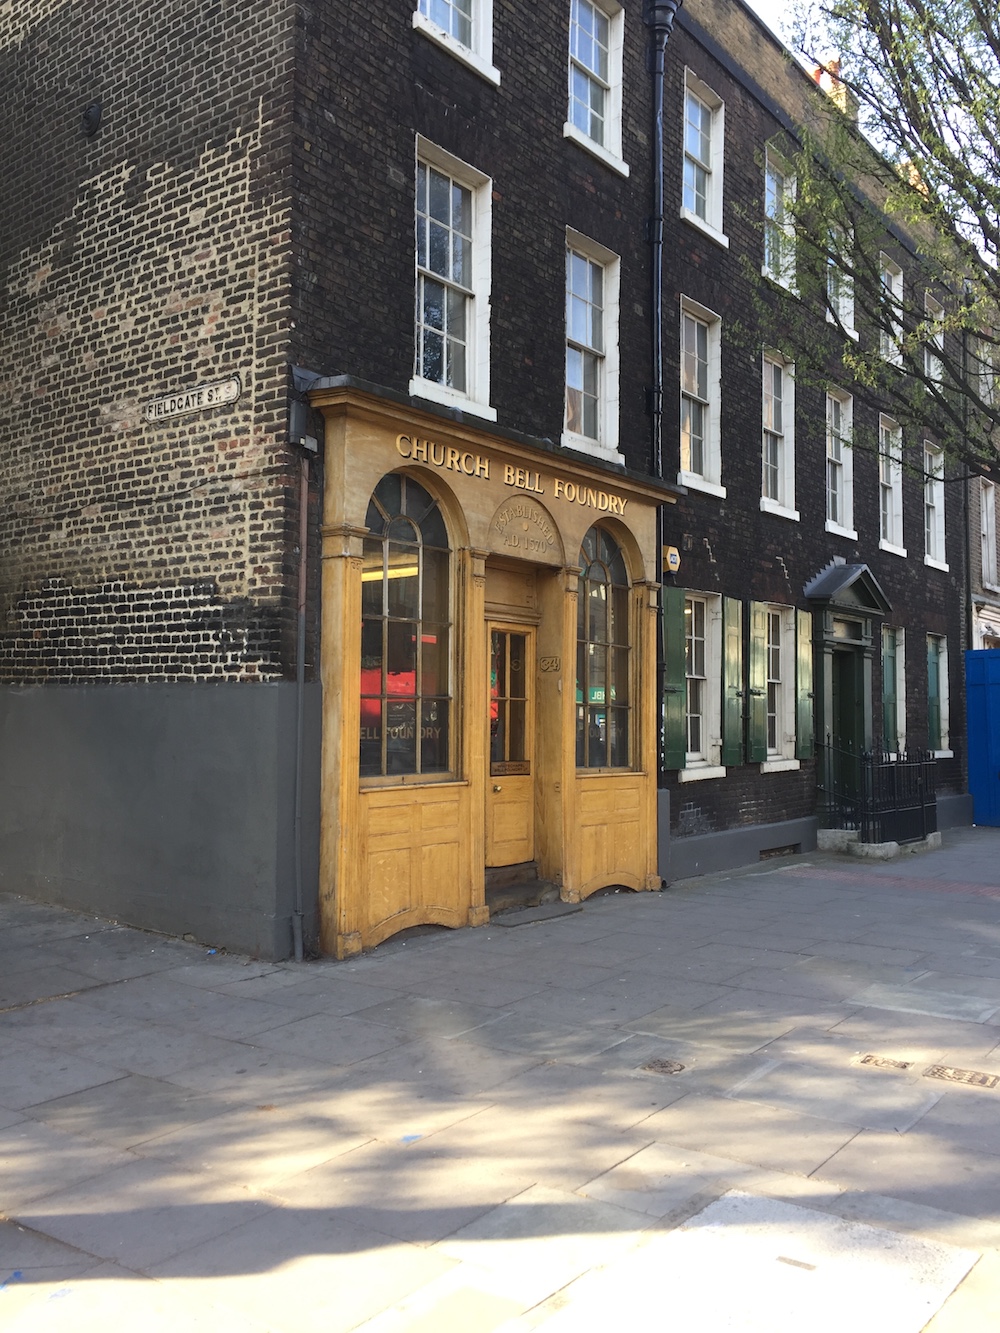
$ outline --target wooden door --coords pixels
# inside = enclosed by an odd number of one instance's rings
[[[490,765],[486,798],[486,866],[491,867],[514,865],[534,860],[534,709],[535,633],[531,627],[489,624],[488,752]]]

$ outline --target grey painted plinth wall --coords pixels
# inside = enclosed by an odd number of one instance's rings
[[[735,828],[702,835],[670,837],[670,790],[660,789],[658,795],[659,874],[665,882],[737,868],[758,862],[764,852],[791,847],[807,853],[816,849],[818,821],[815,817]],[[938,830],[967,825],[972,822],[972,800],[968,794],[940,793],[937,799]]]
[[[291,920],[294,890],[294,811],[296,700],[294,684],[183,684],[9,687],[0,688],[0,888],[172,935],[193,934],[199,941],[268,959],[288,957],[292,947]],[[306,939],[316,938],[318,858],[320,689],[307,685],[303,776],[303,872]]]

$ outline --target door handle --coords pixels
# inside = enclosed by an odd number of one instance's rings
[[[501,784],[493,784],[492,789],[494,793],[499,793],[502,789]]]

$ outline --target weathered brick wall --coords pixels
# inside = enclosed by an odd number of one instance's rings
[[[689,11],[731,55],[729,64],[701,45],[685,8],[670,44],[666,158],[668,289],[672,303],[667,330],[667,386],[679,384],[677,324],[682,293],[722,316],[722,480],[729,493],[721,500],[693,491],[667,514],[667,541],[681,549],[682,565],[675,583],[687,589],[809,609],[802,588],[835,557],[868,565],[894,607],[888,622],[907,629],[907,727],[911,745],[927,744],[926,633],[948,635],[953,760],[938,761],[939,787],[963,790],[964,718],[962,683],[964,545],[961,484],[946,484],[947,573],[925,567],[922,480],[915,470],[903,475],[904,559],[879,549],[878,464],[870,444],[877,439],[878,408],[855,396],[855,434],[860,445],[854,459],[854,541],[825,533],[825,386],[816,379],[795,384],[796,522],[761,512],[761,310],[781,311],[792,302],[788,328],[808,328],[799,303],[758,278],[763,260],[763,151],[781,125],[746,80],[756,80],[781,107],[794,107],[799,74],[740,7],[699,0]],[[815,772],[811,761],[796,772],[761,774],[756,763],[730,768],[725,778],[681,785],[669,774],[673,831],[683,835],[808,816],[815,811]],[[726,251],[680,219],[683,79],[686,64],[725,101],[726,135],[724,228],[731,245]],[[664,468],[669,478],[679,468],[679,418],[676,408],[667,408]],[[881,736],[881,686],[877,656],[874,683],[874,732]],[[821,310],[808,336],[834,344]],[[908,458],[922,467],[922,441],[910,438]],[[831,381],[850,392],[851,382],[831,361]],[[908,279],[915,277],[916,261],[905,258]]]
[[[0,678],[22,682],[201,678],[262,679],[285,672],[292,609],[285,586],[294,540],[294,475],[285,442],[290,220],[287,198],[292,67],[292,12],[286,0],[229,0],[209,8],[190,0],[12,0],[0,36],[0,83],[4,87],[7,129],[0,147],[0,341],[5,353],[0,369]],[[149,425],[141,409],[150,399],[237,373],[243,390],[237,404]],[[91,139],[81,130],[81,113],[94,99],[103,102],[103,125]]]
[[[353,374],[405,392],[414,368],[414,243],[415,137],[418,133],[493,179],[491,394],[500,426],[558,442],[564,415],[565,230],[568,225],[621,256],[621,446],[630,465],[648,471],[650,428],[644,393],[650,382],[649,253],[644,224],[650,212],[650,81],[645,62],[647,38],[639,4],[626,7],[623,151],[632,173],[625,180],[565,137],[569,2],[528,5],[497,0],[494,6],[494,63],[502,70],[500,87],[494,87],[412,27],[413,0],[388,0],[377,21],[342,23],[335,6],[319,3],[301,9],[297,31],[299,63],[295,148],[297,279],[293,348],[296,361],[324,373]]]

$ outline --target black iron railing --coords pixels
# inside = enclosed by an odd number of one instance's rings
[[[919,751],[891,754],[879,751],[852,751],[828,743],[817,746],[818,813],[823,827],[857,830],[861,843],[877,843],[891,841],[902,843],[917,841],[936,831],[936,762],[931,751]]]

